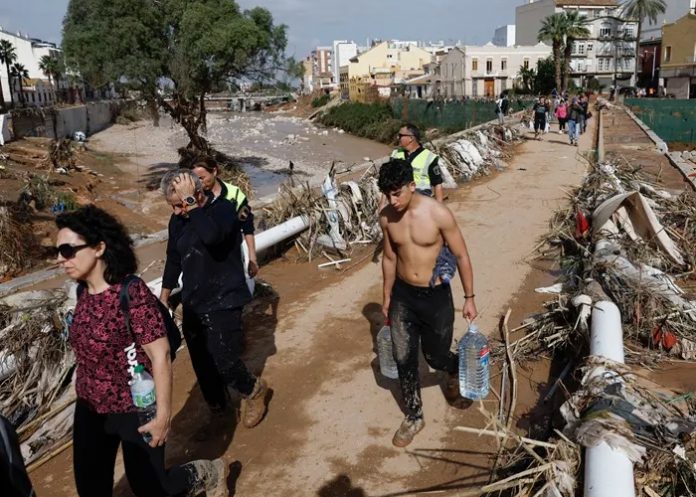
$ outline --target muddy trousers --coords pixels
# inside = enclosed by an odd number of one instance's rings
[[[0,415],[0,487],[3,497],[36,497],[25,467],[23,457],[20,450],[20,446],[14,428],[7,418]]]
[[[225,408],[228,399],[227,386],[231,386],[245,396],[251,394],[257,379],[248,370],[240,357],[243,349],[242,316],[242,307],[202,314],[197,314],[185,308],[183,315],[183,331],[199,386],[206,402],[212,410],[220,410]]]
[[[428,364],[434,369],[451,373],[456,373],[458,369],[458,356],[450,351],[453,336],[454,308],[450,285],[438,285],[432,288],[412,286],[397,278],[392,289],[389,311],[394,358],[396,362],[407,418],[414,420],[423,416],[419,373],[419,345]]]
[[[74,473],[77,491],[80,497],[111,497],[113,492],[114,478],[114,467],[119,445],[122,447],[125,473],[133,493],[138,497],[187,496],[195,486],[197,473],[190,465],[177,466],[165,470],[165,446],[152,448],[147,445],[138,431],[139,421],[137,413],[122,413],[100,414],[96,412],[83,400],[78,398],[75,409],[73,432],[73,459]]]

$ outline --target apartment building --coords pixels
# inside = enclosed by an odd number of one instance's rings
[[[438,93],[445,98],[478,97],[493,97],[508,89],[512,89],[518,77],[521,67],[536,68],[538,61],[548,58],[551,54],[551,47],[543,43],[538,43],[531,46],[496,46],[492,42],[483,46],[465,45],[452,50],[441,61],[439,71],[440,80]]]
[[[677,98],[696,98],[696,14],[689,13],[675,22],[663,25],[662,42],[662,62],[660,76],[663,80],[666,93],[673,95]]]
[[[357,44],[351,41],[343,40],[337,40],[333,42],[333,50],[332,65],[333,79],[334,83],[340,83],[340,73],[341,67],[346,66],[350,63],[350,59],[354,57],[358,54],[358,48]]]
[[[312,70],[313,88],[314,90],[319,89],[331,88],[334,84],[333,73],[333,48],[329,46],[320,46],[311,52]]]
[[[57,87],[55,82],[50,83],[48,78],[39,67],[40,60],[44,55],[62,57],[62,52],[55,44],[30,37],[26,34],[7,32],[0,27],[0,40],[7,40],[14,46],[17,58],[16,63],[22,64],[27,70],[29,77],[22,80],[22,91],[25,104],[29,106],[40,106],[53,104],[56,100],[56,93]],[[17,81],[13,81],[11,86],[8,80],[6,68],[2,67],[0,71],[0,84],[5,102],[10,103],[12,95],[16,104],[20,101],[20,89]]]
[[[494,45],[506,47],[513,46],[516,44],[516,25],[506,25],[500,27],[495,30],[494,35],[492,42]]]
[[[635,47],[637,32],[637,22],[623,19],[619,0],[528,0],[528,2],[516,8],[516,40],[518,44],[525,45],[536,43],[543,20],[550,15],[567,11],[576,11],[587,20],[586,25],[590,33],[587,39],[577,40],[573,46],[571,62],[571,77],[577,86],[585,86],[591,78],[596,78],[601,85],[608,87],[616,84],[620,86],[634,86],[633,75],[635,64]]]

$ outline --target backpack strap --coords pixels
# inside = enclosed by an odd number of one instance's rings
[[[136,275],[131,274],[125,277],[122,283],[122,286],[119,295],[119,305],[124,315],[127,331],[131,332],[130,318],[129,311],[129,305],[130,301],[129,290],[130,284],[139,279]]]

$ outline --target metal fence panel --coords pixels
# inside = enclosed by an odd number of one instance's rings
[[[667,142],[679,142],[691,144],[696,143],[696,100],[654,99],[632,99],[625,99],[625,104],[648,126],[661,138]]]

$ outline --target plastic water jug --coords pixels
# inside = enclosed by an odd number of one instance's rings
[[[378,333],[376,338],[377,342],[378,356],[381,374],[386,377],[392,379],[398,379],[398,372],[396,364],[393,357],[392,343],[390,325],[385,325]]]
[[[489,367],[490,351],[487,337],[481,333],[476,325],[471,324],[467,332],[461,339],[458,346],[459,358],[459,371],[460,393],[462,397],[474,400],[484,399],[489,394]]]
[[[130,383],[131,393],[133,403],[137,409],[140,427],[156,417],[156,399],[155,384],[152,377],[144,368],[143,364],[138,364],[134,369],[134,376]],[[148,444],[151,440],[150,433],[143,433],[143,438]]]

